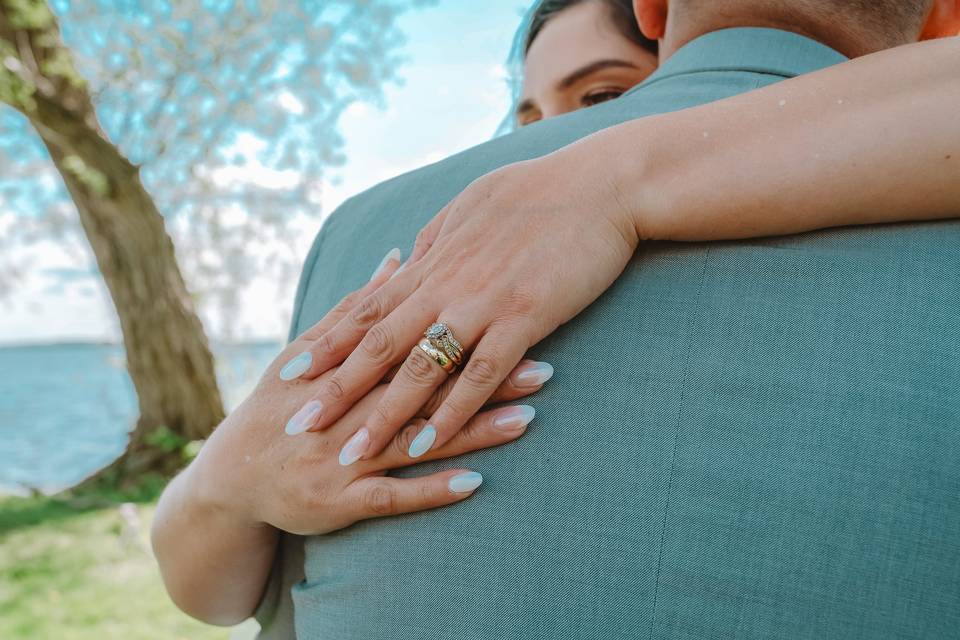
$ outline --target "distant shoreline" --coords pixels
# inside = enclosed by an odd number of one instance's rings
[[[123,348],[122,342],[79,340],[62,340],[64,341],[14,342],[0,342],[0,350],[6,350],[40,348],[71,348],[110,347]],[[285,341],[281,336],[276,338],[263,338],[231,342],[222,342],[216,341],[211,344],[214,349],[223,348],[259,346],[272,346],[283,345]]]

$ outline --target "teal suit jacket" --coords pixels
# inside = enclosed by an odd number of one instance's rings
[[[601,638],[689,639],[960,638],[960,223],[946,222],[830,231],[794,237],[716,244],[646,245],[611,289],[573,321],[537,346],[531,356],[554,364],[557,376],[532,401],[539,413],[528,434],[517,443],[455,461],[484,473],[485,485],[470,501],[437,511],[367,522],[327,536],[286,539],[259,616],[267,637],[293,637],[323,639],[516,639]],[[650,80],[619,100],[524,129],[372,189],[347,202],[327,221],[307,261],[296,307],[294,334],[313,324],[345,293],[360,286],[389,247],[411,246],[418,229],[474,179],[507,163],[543,155],[594,131],[635,118],[706,103],[839,62],[843,56],[807,38],[775,30],[733,29],[705,35],[677,52]],[[398,475],[421,474],[455,464],[424,464]]]

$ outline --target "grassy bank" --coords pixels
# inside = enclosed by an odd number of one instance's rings
[[[59,640],[162,639],[219,640],[251,637],[250,627],[234,631],[202,625],[179,612],[167,598],[149,550],[148,535],[154,502],[126,503],[99,499],[71,500],[35,497],[31,498],[0,498],[0,638],[7,640],[54,638]]]

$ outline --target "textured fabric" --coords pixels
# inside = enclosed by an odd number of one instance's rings
[[[762,639],[939,639],[960,637],[960,352],[960,223],[948,222],[833,231],[755,242],[645,245],[613,287],[584,313],[533,349],[531,356],[554,364],[557,375],[533,401],[538,417],[521,441],[455,461],[483,473],[486,482],[472,499],[446,509],[360,524],[338,533],[305,539],[305,563],[279,561],[260,615],[268,638],[293,638],[289,601],[292,593],[297,637],[304,639]],[[801,36],[772,30],[734,29],[703,36],[676,54],[645,84],[617,101],[541,123],[379,186],[346,203],[322,230],[305,267],[294,331],[303,331],[343,295],[361,284],[390,247],[410,247],[418,229],[474,178],[509,162],[542,155],[584,135],[625,120],[708,102],[842,61],[841,55]],[[453,463],[429,463],[397,474],[406,477],[450,467]],[[296,550],[302,539],[286,536],[284,546]]]

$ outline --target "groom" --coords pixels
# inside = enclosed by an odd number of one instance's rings
[[[488,481],[477,497],[453,507],[394,519],[369,521],[332,535],[305,539],[286,537],[271,587],[258,612],[266,638],[293,638],[292,602],[299,638],[427,639],[640,638],[932,638],[960,638],[960,353],[960,222],[831,231],[786,239],[708,245],[662,245],[646,248],[600,301],[538,346],[531,357],[554,364],[558,374],[537,399],[538,422],[520,442],[457,462],[482,472]],[[663,66],[648,82],[616,101],[539,124],[374,188],[345,204],[324,227],[307,262],[292,332],[303,332],[367,274],[387,246],[410,246],[418,229],[472,180],[503,164],[542,155],[596,130],[631,119],[717,100],[917,38],[924,24],[933,29],[945,2],[930,0],[636,0],[643,31],[662,42]]]

